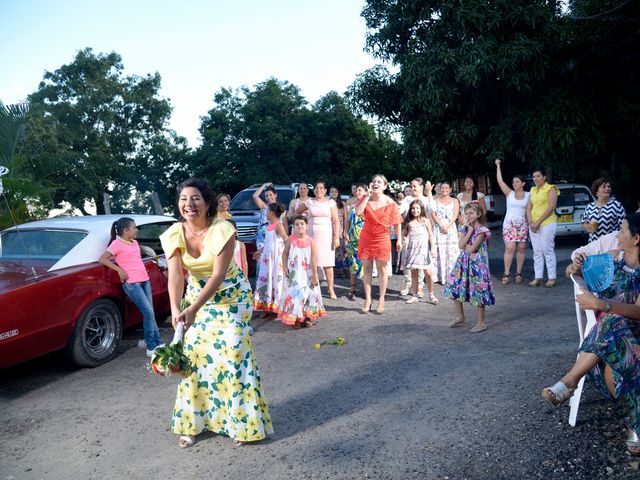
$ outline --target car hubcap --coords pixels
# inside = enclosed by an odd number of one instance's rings
[[[110,311],[104,308],[98,308],[90,313],[89,317],[85,325],[83,339],[86,351],[95,357],[100,357],[107,353],[112,345],[114,340],[116,331],[115,324],[115,319]]]

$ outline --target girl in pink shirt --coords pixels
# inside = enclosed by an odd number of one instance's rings
[[[115,270],[118,274],[122,283],[122,287],[126,294],[142,313],[144,338],[147,350],[147,356],[151,357],[155,348],[164,344],[155,319],[149,277],[142,259],[140,248],[136,240],[137,234],[137,228],[133,219],[127,217],[123,217],[112,224],[111,233],[111,241],[107,249],[98,261],[107,268]],[[115,264],[110,260],[115,259]]]

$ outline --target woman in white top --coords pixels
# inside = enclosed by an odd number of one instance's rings
[[[486,219],[487,211],[486,202],[484,198],[484,194],[482,192],[478,192],[475,186],[475,183],[472,177],[466,176],[464,182],[464,190],[456,195],[459,203],[462,221],[464,221],[464,215],[462,215],[465,206],[473,201],[477,201],[482,209],[482,218]]]
[[[503,222],[503,237],[505,245],[504,258],[504,273],[502,279],[502,284],[507,285],[510,280],[510,270],[514,254],[516,252],[516,263],[515,284],[522,284],[522,269],[524,264],[529,233],[528,224],[526,216],[526,210],[529,199],[529,193],[524,191],[525,181],[523,176],[519,175],[514,176],[512,182],[513,190],[504,182],[501,171],[501,160],[497,159],[495,162],[497,170],[496,174],[499,186],[506,197],[506,213]]]

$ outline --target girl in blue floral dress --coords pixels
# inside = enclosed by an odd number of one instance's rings
[[[454,300],[456,311],[456,319],[449,323],[450,327],[464,326],[465,322],[463,307],[463,302],[469,302],[477,308],[478,316],[478,322],[470,331],[475,334],[486,330],[485,313],[485,306],[495,305],[495,298],[493,293],[487,253],[487,241],[491,234],[490,230],[481,224],[482,209],[478,203],[473,202],[466,205],[464,209],[467,225],[461,228],[459,234],[459,247],[461,251],[452,270],[449,275],[444,291],[445,296]]]

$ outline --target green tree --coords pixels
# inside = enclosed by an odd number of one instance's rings
[[[0,165],[7,167],[10,171],[1,178],[3,185],[3,194],[0,203],[0,229],[10,226],[15,222],[21,223],[27,220],[44,216],[52,204],[52,196],[56,189],[54,178],[59,166],[54,157],[43,154],[36,156],[26,156],[23,149],[28,132],[26,128],[29,110],[27,104],[3,105],[0,101]]]
[[[368,0],[362,14],[368,27],[367,48],[378,59],[397,68],[395,72],[379,65],[360,75],[351,90],[351,95],[363,111],[399,127],[402,131],[407,162],[421,161],[425,171],[437,174],[486,171],[496,155],[506,156],[515,168],[524,169],[536,164],[551,166],[556,173],[573,173],[580,161],[602,148],[602,139],[593,118],[594,108],[567,80],[571,73],[570,41],[573,37],[559,17],[559,2],[542,0],[468,0],[436,0],[408,1]]]
[[[371,124],[353,113],[340,95],[335,92],[330,92],[310,107],[296,86],[274,79],[270,79],[251,88],[243,87],[237,90],[222,89],[214,95],[214,106],[201,124],[202,146],[193,154],[192,163],[195,174],[212,180],[215,189],[234,192],[251,184],[269,180],[281,183],[300,181],[312,181],[322,178],[345,189],[352,181],[370,176],[375,171],[392,172],[399,148],[389,135],[377,132]]]
[[[57,179],[62,188],[55,193],[54,201],[59,202],[66,201],[86,214],[85,201],[94,200],[98,213],[103,213],[103,193],[114,195],[115,205],[124,205],[134,189],[143,195],[149,189],[162,190],[164,175],[173,168],[171,155],[158,153],[167,150],[169,144],[180,150],[180,142],[175,143],[167,128],[171,108],[168,101],[159,97],[160,77],[158,73],[145,76],[124,76],[121,58],[117,53],[95,54],[90,48],[78,52],[73,62],[45,75],[37,91],[30,96],[32,135],[29,139],[29,152],[36,152],[43,149],[56,156],[64,165]],[[150,159],[149,152],[154,152],[155,156]],[[155,162],[150,170],[149,160]]]

